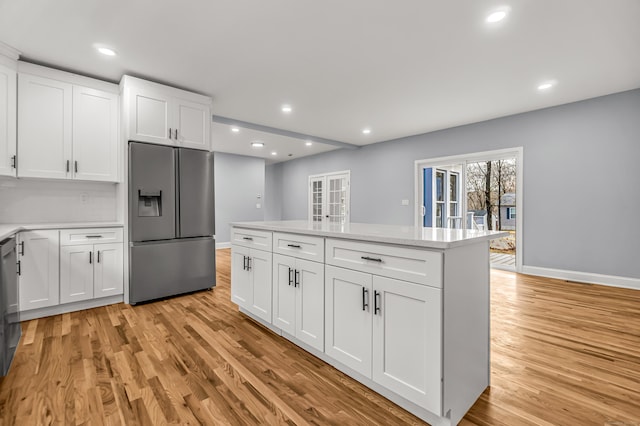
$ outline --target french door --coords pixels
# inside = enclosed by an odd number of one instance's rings
[[[350,171],[344,171],[319,175],[314,175],[309,177],[309,203],[308,212],[309,220],[314,222],[348,223],[350,220],[349,208],[350,192]]]

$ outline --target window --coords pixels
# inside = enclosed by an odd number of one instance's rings
[[[450,166],[443,166],[439,168],[423,168],[424,191],[423,226],[427,227],[450,228],[463,228],[461,212],[463,208],[461,200],[460,187],[461,166],[454,165]]]
[[[315,222],[347,223],[350,219],[349,214],[350,184],[350,171],[309,176],[309,206],[308,215],[310,221]]]
[[[507,214],[507,219],[516,219],[516,207],[508,207],[506,212]]]
[[[450,172],[449,177],[449,215],[450,219],[459,217],[459,206],[458,202],[459,186],[459,174],[455,172]],[[449,227],[454,227],[453,225]]]
[[[443,214],[445,210],[444,208],[445,204],[445,180],[446,172],[442,170],[436,170],[436,180],[435,184],[436,188],[435,192],[436,194],[436,216],[435,221],[436,227],[443,227],[444,216]]]

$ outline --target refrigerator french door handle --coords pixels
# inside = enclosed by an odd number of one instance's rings
[[[182,238],[181,216],[180,212],[181,208],[181,194],[180,179],[181,171],[180,162],[181,153],[179,149],[176,149],[175,152],[174,162],[176,171],[175,176],[175,196],[176,200],[175,207],[175,220],[176,238]]]

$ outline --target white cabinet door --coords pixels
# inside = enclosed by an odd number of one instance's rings
[[[272,252],[250,249],[249,266],[252,284],[252,302],[250,311],[270,324],[272,321]]]
[[[233,302],[246,309],[250,309],[252,302],[252,286],[250,273],[246,267],[249,254],[249,249],[238,245],[232,245],[232,257],[231,261],[232,265],[231,272],[231,298]]]
[[[6,66],[0,65],[0,175],[9,176],[16,176],[16,170],[15,165],[16,157],[16,115],[17,105],[16,90],[17,82],[16,71]]]
[[[123,293],[123,243],[113,243],[111,244],[98,244],[94,245],[95,260],[94,267],[94,288],[93,297],[97,298],[121,294]]]
[[[289,256],[274,254],[273,259],[273,324],[291,335],[295,335],[296,329],[295,325],[296,317],[296,288],[294,284],[295,259]]]
[[[41,230],[37,231],[22,232],[19,235],[19,255],[20,266],[19,287],[20,311],[23,311],[57,305],[59,301],[59,232],[55,230]]]
[[[296,259],[297,282],[295,335],[298,339],[320,351],[324,351],[324,264],[300,259]]]
[[[211,121],[210,108],[206,105],[201,104],[180,99],[174,99],[175,104],[173,126],[177,131],[177,140],[181,146],[198,149],[210,150],[210,123]]]
[[[72,128],[73,142],[73,175],[74,179],[116,182],[118,178],[118,95],[111,93],[79,86],[73,86],[73,124]]]
[[[94,268],[93,264],[95,261],[92,245],[79,245],[75,246],[62,246],[60,250],[60,302],[65,303],[74,302],[93,298],[93,294]]]
[[[372,275],[336,267],[325,266],[325,353],[350,368],[371,379],[372,351]]]
[[[18,87],[18,176],[23,177],[55,178],[62,179],[70,177],[70,165],[72,158],[72,85],[51,79],[20,73]]]
[[[171,123],[171,98],[159,91],[135,88],[130,98],[130,120],[129,139],[138,141],[163,144],[173,144],[169,130],[173,133],[174,130]]]
[[[442,361],[441,353],[441,289],[382,277],[373,276],[374,297],[372,301],[374,308],[373,327],[373,380],[383,386],[426,409],[441,416],[442,375],[441,370]]]

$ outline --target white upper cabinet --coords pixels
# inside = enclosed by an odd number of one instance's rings
[[[43,67],[21,63],[18,81],[18,177],[27,177],[118,182],[119,98],[115,85]]]
[[[0,64],[0,175],[7,176],[16,176],[16,116],[17,102],[16,93],[17,79],[15,70],[7,66]]]
[[[18,156],[19,166],[18,176],[23,177],[54,178],[62,179],[71,177],[70,170],[72,158],[72,136],[71,132],[72,118],[72,84],[28,74],[21,74],[19,75],[18,94]]]
[[[205,150],[210,150],[211,98],[128,76],[124,76],[121,83],[125,99],[126,110],[124,115],[127,122],[126,127],[128,140],[170,145]]]
[[[116,94],[80,86],[73,86],[73,158],[74,164],[73,173],[74,179],[113,182],[118,181],[118,95]]]
[[[176,99],[175,104],[175,133],[176,139],[180,146],[205,150],[210,150],[210,124],[211,118],[210,109],[207,105],[180,99]]]
[[[173,134],[173,129],[170,129],[170,102],[169,97],[157,91],[149,89],[139,89],[131,94],[130,105],[129,140],[148,142],[162,144],[172,144],[171,138]]]

